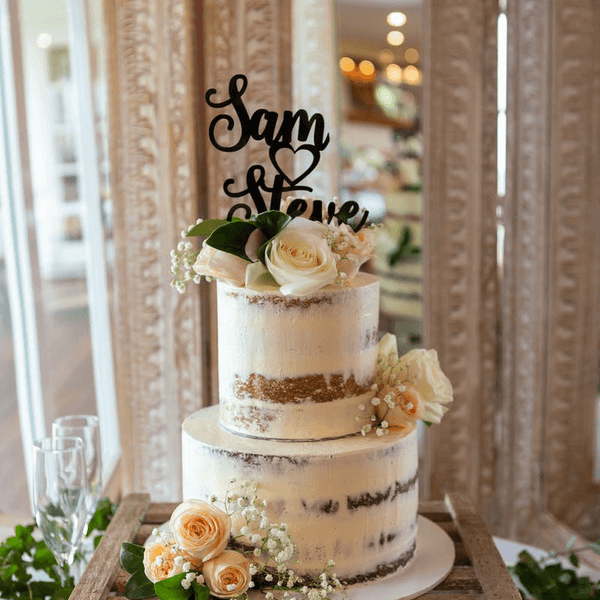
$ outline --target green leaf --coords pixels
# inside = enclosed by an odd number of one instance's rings
[[[191,586],[187,590],[182,587],[181,583],[186,576],[186,573],[182,573],[160,581],[154,584],[154,589],[156,596],[162,600],[187,600],[193,596],[194,592]]]
[[[280,211],[274,210],[270,210],[255,216],[252,220],[265,236],[269,240],[273,238],[289,224],[292,219],[290,216]]]
[[[209,219],[201,222],[195,225],[186,233],[186,237],[210,236],[216,228],[217,228],[229,222],[224,219]]]
[[[130,574],[143,570],[144,547],[128,542],[124,542],[121,547],[120,554],[120,560],[122,568]]]
[[[139,600],[145,598],[155,596],[154,585],[147,577],[143,569],[134,573],[133,573],[127,582],[125,592],[126,597],[132,600]]]
[[[32,564],[33,568],[41,570],[45,570],[52,566],[57,564],[56,559],[50,550],[46,547],[38,547],[35,552]]]
[[[206,239],[206,244],[217,249],[234,255],[251,262],[245,252],[245,248],[249,237],[257,227],[254,223],[243,221],[231,221],[215,229],[211,235]]]
[[[195,596],[194,600],[209,600],[210,592],[209,588],[205,585],[201,585],[194,581],[192,585],[193,590],[194,588]]]
[[[600,554],[600,540],[596,540],[598,541],[592,542],[589,545],[590,547],[595,553]]]
[[[402,229],[398,243],[396,247],[392,252],[388,254],[388,262],[391,267],[395,266],[405,259],[411,256],[417,255],[421,253],[421,248],[413,244],[413,236],[411,228],[405,225]]]
[[[90,536],[95,531],[105,531],[110,523],[110,522],[116,511],[117,505],[112,503],[108,498],[101,498],[98,503],[94,514],[91,519],[86,532],[86,537]]]
[[[575,553],[571,553],[569,556],[569,560],[572,565],[576,568],[579,567],[580,562],[579,559]]]

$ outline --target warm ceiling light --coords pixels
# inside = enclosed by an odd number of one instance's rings
[[[386,39],[389,44],[393,46],[400,46],[404,42],[405,38],[404,34],[402,32],[394,30],[389,32]]]
[[[359,69],[362,74],[366,76],[370,76],[374,74],[375,70],[375,66],[372,62],[367,60],[364,60],[359,63]]]
[[[405,52],[404,56],[406,61],[409,63],[417,63],[419,59],[419,53],[416,49],[412,48],[408,48]]]
[[[414,66],[410,65],[404,69],[403,74],[403,78],[406,83],[413,85],[417,85],[421,82],[422,76],[420,70]]]
[[[388,80],[392,83],[400,83],[402,79],[402,70],[400,66],[394,63],[390,63],[386,68],[385,73]]]
[[[51,34],[47,33],[40,33],[36,38],[36,43],[38,47],[44,49],[48,48],[51,44],[52,42],[52,38]]]
[[[392,27],[399,27],[403,26],[406,22],[407,18],[405,14],[401,12],[392,12],[388,14],[386,19],[388,24]]]
[[[342,57],[339,62],[339,66],[342,71],[346,72],[350,72],[354,70],[356,65],[354,60],[348,57]]]
[[[379,52],[378,56],[381,63],[386,64],[391,63],[394,59],[394,53],[389,49],[384,49]]]

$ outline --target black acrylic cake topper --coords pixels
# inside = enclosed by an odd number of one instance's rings
[[[213,88],[208,90],[205,96],[207,104],[213,108],[224,108],[231,105],[238,119],[240,134],[239,139],[229,147],[221,144],[216,140],[215,129],[222,122],[230,132],[236,125],[235,118],[228,114],[220,114],[213,118],[209,125],[208,133],[210,141],[216,149],[225,152],[234,152],[243,148],[251,139],[264,140],[269,149],[269,159],[276,172],[271,186],[267,183],[265,168],[261,165],[250,165],[246,175],[246,188],[234,191],[235,181],[232,177],[224,182],[223,189],[226,195],[232,198],[240,198],[249,194],[258,213],[270,210],[280,210],[283,195],[295,192],[312,192],[314,188],[300,184],[318,165],[322,151],[329,145],[330,137],[326,132],[323,114],[316,112],[310,118],[306,110],[285,111],[278,126],[279,114],[260,107],[250,116],[242,98],[249,83],[245,75],[237,74],[230,79],[228,89],[229,97],[222,101],[213,100],[218,91]],[[354,201],[348,201],[339,206],[334,201],[327,204],[327,223],[337,216],[338,221],[346,223],[360,212],[360,206]],[[281,164],[285,154],[290,152],[295,155],[300,153],[310,155],[312,159],[307,168],[294,178],[285,172]],[[285,211],[292,217],[303,215],[309,209],[305,199],[294,199]],[[244,210],[246,220],[252,215],[251,206],[239,202],[228,211],[227,220],[231,221],[235,213],[240,209]],[[313,209],[308,218],[321,221],[323,201],[313,200]],[[364,211],[361,221],[353,227],[354,231],[361,229],[367,220],[368,212]],[[271,194],[268,209],[263,193]],[[300,145],[294,148],[292,141],[297,141]],[[312,144],[308,141],[312,131]],[[296,128],[296,140],[292,140]]]

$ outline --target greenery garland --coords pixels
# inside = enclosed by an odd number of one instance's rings
[[[66,586],[61,585],[60,571],[56,559],[43,540],[37,541],[33,535],[35,525],[16,525],[14,535],[6,539],[0,546],[0,598],[7,600],[67,600],[72,592],[75,584],[71,575]],[[93,537],[96,548],[102,536],[98,533],[105,531],[117,507],[106,498],[100,500],[86,532],[86,537]],[[75,560],[83,560],[80,553]]]

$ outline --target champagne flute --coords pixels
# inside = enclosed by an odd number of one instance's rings
[[[82,439],[83,443],[88,491],[86,510],[87,511],[86,528],[94,514],[102,489],[102,468],[99,425],[98,417],[94,415],[72,415],[56,418],[52,425],[52,436],[57,437],[78,437]]]
[[[86,503],[87,489],[83,442],[79,437],[45,437],[35,442],[33,448],[33,466],[34,470],[33,485],[33,502],[36,521],[45,542],[57,560],[62,585],[66,586],[69,579],[70,569],[81,540],[86,518]]]

